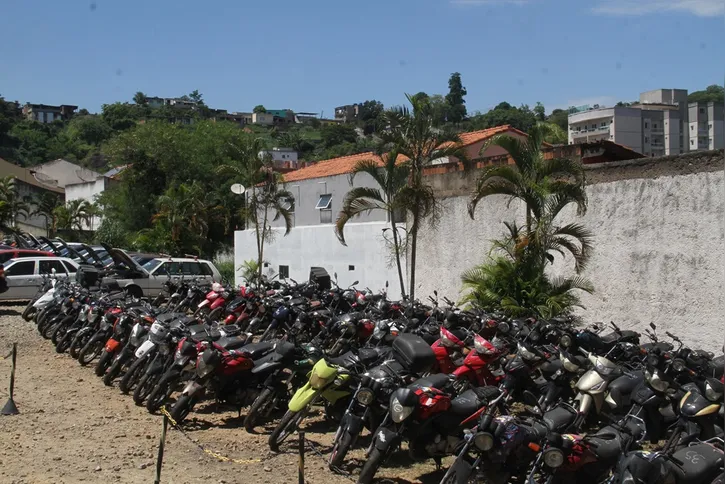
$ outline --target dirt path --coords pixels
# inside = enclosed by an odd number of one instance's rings
[[[93,372],[92,367],[84,368],[67,355],[57,355],[50,343],[38,335],[34,325],[19,318],[21,307],[0,305],[0,356],[6,356],[12,342],[18,342],[15,400],[21,415],[0,418],[0,483],[74,483],[78,482],[151,483],[155,477],[155,464],[162,419],[135,405],[130,397],[122,394],[117,387],[106,387]],[[214,412],[210,405],[191,416],[186,433],[201,445],[233,459],[262,459],[258,462],[246,464],[223,463],[203,453],[176,430],[169,429],[161,481],[168,484],[187,483],[297,483],[297,454],[290,443],[281,454],[272,454],[267,447],[267,434],[249,435],[241,426],[242,421],[230,411]],[[437,483],[442,476],[431,462],[413,465],[404,456],[379,473],[381,482],[404,484],[416,482]],[[326,469],[326,461],[309,451],[306,458],[307,483],[318,484],[355,482]],[[308,439],[325,455],[329,450],[333,429],[320,418],[305,427]],[[6,402],[10,360],[0,360],[0,406]],[[352,452],[351,472],[356,475],[364,457],[362,449]]]

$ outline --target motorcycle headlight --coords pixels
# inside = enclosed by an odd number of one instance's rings
[[[519,351],[522,358],[528,361],[534,361],[540,358],[539,356],[532,352],[528,350],[525,346],[521,345],[519,345]]]
[[[564,334],[560,339],[560,345],[565,348],[571,347],[572,343],[572,339],[570,335],[568,334]]]
[[[678,359],[673,360],[672,367],[673,371],[674,371],[678,373],[682,372],[686,369],[686,365],[684,361],[678,358]]]
[[[611,374],[615,371],[616,368],[607,366],[602,363],[598,360],[595,365],[595,369],[599,374],[603,376],[607,376]]]
[[[130,337],[130,343],[134,346],[139,346],[141,341],[140,342],[141,336],[141,327],[137,322],[132,329]]]
[[[413,413],[414,407],[403,406],[397,398],[393,397],[390,407],[390,412],[392,420],[396,423],[400,423],[408,417]]]
[[[159,345],[159,353],[163,355],[167,355],[170,353],[169,346],[166,344],[163,344]]]
[[[564,460],[564,456],[563,452],[559,449],[553,448],[549,448],[544,452],[543,457],[544,462],[548,467],[553,468],[558,468],[563,464]]]
[[[373,402],[375,398],[374,392],[368,388],[363,388],[358,391],[357,395],[357,399],[359,403],[365,406],[369,406]]]
[[[665,392],[669,386],[669,383],[661,378],[659,370],[655,370],[651,373],[648,369],[645,373],[645,377],[649,385],[655,390],[659,392]]]
[[[203,378],[210,374],[214,370],[214,366],[209,364],[210,363],[205,362],[203,358],[199,358],[196,369],[199,377]]]
[[[326,379],[321,377],[315,373],[313,371],[313,373],[310,378],[310,386],[315,390],[319,390],[323,388],[327,383]]]
[[[711,386],[709,382],[706,382],[705,387],[705,397],[710,401],[715,402],[721,399],[722,397],[721,393],[717,391]]]
[[[484,451],[488,451],[493,448],[494,440],[493,435],[487,432],[480,432],[475,435],[474,440],[474,444],[479,450]]]

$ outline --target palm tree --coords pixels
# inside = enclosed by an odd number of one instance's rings
[[[208,231],[208,215],[207,195],[202,185],[195,181],[190,184],[183,183],[172,186],[157,199],[157,213],[153,215],[152,222],[163,225],[170,235],[170,239],[174,247],[174,251],[178,252],[186,248],[201,252],[201,245]]]
[[[538,124],[531,129],[526,140],[522,140],[506,135],[495,136],[481,148],[481,154],[493,145],[505,149],[514,161],[514,165],[501,165],[492,167],[483,172],[477,182],[476,188],[468,206],[469,214],[473,219],[477,204],[486,197],[493,195],[505,195],[524,202],[526,209],[526,227],[530,231],[532,227],[532,221],[537,220],[543,216],[547,201],[547,196],[553,194],[564,196],[568,203],[576,203],[578,215],[586,214],[586,199],[584,171],[581,163],[561,158],[545,159],[541,148],[545,138],[551,130],[546,124]]]
[[[232,145],[236,153],[233,164],[226,164],[217,168],[217,173],[237,181],[250,188],[245,194],[245,205],[241,212],[243,217],[254,225],[257,247],[257,280],[262,281],[262,274],[265,243],[269,241],[273,234],[270,222],[283,220],[285,227],[285,237],[291,231],[293,224],[292,216],[294,212],[295,200],[293,194],[284,188],[282,176],[273,170],[273,163],[269,156],[259,156],[265,147],[263,140],[259,138],[252,138],[239,145]]]
[[[410,279],[409,286],[411,299],[415,298],[416,261],[417,255],[417,240],[422,221],[429,217],[434,224],[440,212],[440,207],[431,187],[423,181],[423,169],[437,159],[451,157],[463,162],[464,168],[469,168],[468,159],[460,142],[460,137],[455,133],[437,128],[434,113],[429,99],[422,97],[416,97],[406,94],[406,98],[412,107],[412,111],[404,107],[385,112],[384,120],[388,128],[381,133],[381,137],[388,148],[393,149],[401,156],[407,158],[405,163],[409,168],[408,186],[400,192],[399,199],[403,206],[408,207],[411,222],[408,230],[410,241]]]
[[[79,233],[83,231],[83,224],[90,225],[91,203],[83,199],[76,199],[68,202],[55,208],[53,212],[57,220],[57,227],[60,229],[75,231]]]
[[[136,92],[133,98],[134,103],[141,106],[146,104],[148,102],[148,98],[147,97],[143,92],[139,91],[137,92]]]
[[[45,218],[46,231],[46,235],[50,237],[54,236],[57,224],[57,217],[54,210],[61,205],[61,201],[59,195],[51,192],[45,192],[40,196],[35,198],[34,203],[35,208],[31,211],[30,216],[39,216]]]
[[[403,244],[396,225],[396,215],[406,210],[401,194],[406,189],[410,172],[409,166],[398,162],[398,153],[394,150],[382,156],[383,165],[374,160],[360,160],[354,167],[349,177],[350,185],[353,185],[355,176],[362,173],[366,173],[377,183],[380,188],[357,187],[351,189],[345,196],[341,210],[336,221],[335,232],[342,245],[347,245],[344,236],[344,228],[349,220],[364,213],[368,213],[377,210],[385,211],[391,224],[394,254],[398,272],[401,294],[405,297],[405,285],[401,262],[401,251]]]
[[[18,218],[26,219],[30,212],[27,199],[21,199],[18,195],[15,183],[15,178],[11,176],[0,178],[0,224],[10,227],[15,227]]]

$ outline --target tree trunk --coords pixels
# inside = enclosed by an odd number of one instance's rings
[[[417,246],[418,224],[418,219],[419,217],[417,209],[413,213],[413,225],[410,234],[411,240],[410,273],[410,283],[409,287],[410,291],[410,300],[415,301],[415,286],[416,266]]]
[[[259,284],[261,285],[262,278],[263,264],[263,256],[265,240],[266,232],[266,227],[268,216],[268,207],[265,202],[264,209],[264,214],[262,230],[261,239],[261,243],[259,252],[258,269],[258,276]]]
[[[255,212],[253,216],[255,232],[256,240],[258,255],[258,264],[256,277],[260,277],[260,272],[259,274],[260,269],[262,253],[261,242],[259,228],[258,214],[256,212],[256,204],[253,202],[252,207],[254,208]],[[261,280],[258,279],[256,285],[258,287],[260,286]],[[256,197],[256,190],[253,190],[253,197]]]
[[[390,212],[391,218],[391,223],[393,234],[394,246],[395,254],[400,286],[401,297],[405,297],[404,279],[400,257],[400,245],[398,237],[396,224],[394,220],[394,216],[393,211]]]

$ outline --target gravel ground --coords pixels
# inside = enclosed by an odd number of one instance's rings
[[[105,387],[90,367],[84,368],[66,354],[58,356],[50,343],[39,336],[33,324],[23,321],[19,315],[24,306],[0,305],[0,356],[5,356],[13,342],[18,342],[15,397],[21,415],[0,417],[0,483],[71,483],[82,482],[149,483],[155,479],[155,462],[162,419],[133,404],[130,396],[123,395],[116,387]],[[212,404],[190,416],[190,421],[185,428],[190,438],[211,450],[233,459],[261,459],[261,462],[242,464],[220,462],[202,452],[176,430],[170,428],[167,437],[161,483],[286,483],[297,482],[297,456],[291,443],[279,455],[269,452],[266,434],[251,435],[244,430],[235,412],[226,411],[214,412]],[[326,461],[334,429],[318,417],[304,427],[307,438],[325,456],[325,460],[311,452],[306,455],[306,483],[354,482],[364,457],[362,449],[350,453],[348,470],[354,475],[352,479],[328,471]],[[436,472],[432,462],[413,463],[401,452],[389,466],[379,472],[380,482],[401,484],[416,483],[430,484],[439,482],[443,472]],[[10,359],[0,361],[0,405],[6,402],[10,365]]]

